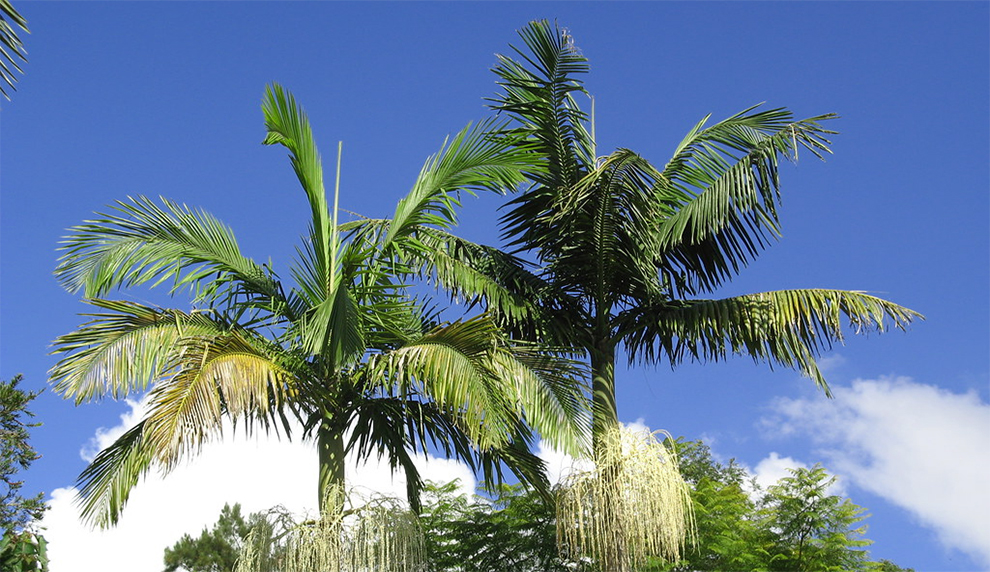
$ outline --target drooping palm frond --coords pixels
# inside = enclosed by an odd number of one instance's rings
[[[504,390],[491,359],[492,353],[498,350],[500,334],[492,321],[486,315],[443,325],[424,335],[419,339],[388,352],[372,356],[368,359],[366,376],[370,379],[377,378],[395,385],[399,394],[416,393],[427,396],[449,412],[461,428],[478,446],[485,448],[503,445],[508,441],[514,421],[518,416],[519,406]]]
[[[804,148],[820,158],[830,151],[827,136],[836,133],[822,127],[821,122],[836,118],[833,113],[798,121],[785,108],[761,111],[751,108],[709,127],[704,127],[707,118],[694,127],[678,146],[673,157],[661,172],[653,174],[653,192],[658,212],[655,244],[660,271],[670,284],[686,294],[712,290],[737,273],[779,234],[777,208],[780,198],[778,163],[781,158],[796,159],[799,149]]]
[[[90,524],[105,528],[117,523],[131,492],[152,464],[155,453],[144,438],[144,422],[142,421],[127,431],[112,444],[98,454],[80,475],[77,481],[79,492],[77,501],[80,506],[82,519]]]
[[[80,477],[83,516],[102,526],[115,523],[130,491],[143,473],[155,464],[167,472],[180,457],[197,452],[202,444],[221,432],[224,415],[236,423],[241,420],[249,431],[258,422],[268,431],[278,414],[279,406],[292,396],[294,376],[285,366],[295,363],[280,347],[251,334],[237,325],[219,321],[209,312],[188,313],[120,301],[88,300],[103,312],[88,314],[92,319],[78,330],[56,339],[54,353],[65,355],[50,372],[56,391],[78,403],[108,396],[119,398],[151,386],[145,416],[139,425],[98,456]]]
[[[222,333],[225,329],[204,313],[189,314],[175,310],[150,307],[131,302],[93,299],[88,301],[91,305],[108,311],[84,315],[93,319],[75,331],[56,338],[52,353],[65,355],[49,372],[50,379],[56,383],[55,390],[67,398],[74,398],[77,404],[108,396],[117,399],[136,391],[141,391],[159,380],[182,361],[183,347],[180,341],[191,336],[214,336]]]
[[[586,389],[582,383],[575,381],[587,377],[587,370],[583,363],[573,360],[567,351],[550,351],[545,347],[538,347],[531,344],[515,343],[505,351],[495,354],[497,365],[503,372],[500,377],[508,381],[504,390],[514,392],[514,397],[522,407],[522,418],[553,447],[575,457],[588,455],[590,445],[589,438],[591,429],[590,406],[586,398]]]
[[[117,202],[112,214],[98,213],[99,218],[69,229],[70,233],[61,243],[62,254],[54,274],[69,292],[80,292],[90,298],[98,298],[116,288],[125,288],[151,282],[158,285],[171,279],[173,292],[186,287],[207,300],[216,298],[217,291],[227,287],[260,297],[270,305],[283,306],[279,285],[270,270],[242,255],[231,229],[207,212],[189,209],[162,198],[163,209],[147,198],[139,196],[127,202]]]
[[[18,62],[27,62],[26,51],[15,27],[29,33],[26,19],[14,8],[9,0],[0,0],[0,93],[9,101],[11,96],[6,89],[16,90],[17,74],[23,72]]]
[[[657,362],[663,353],[673,365],[687,358],[718,361],[732,354],[747,355],[758,361],[797,369],[812,379],[826,394],[830,394],[827,384],[814,359],[834,343],[843,341],[845,324],[850,325],[856,333],[871,331],[883,332],[890,328],[905,329],[914,319],[924,319],[919,313],[882,299],[864,293],[838,290],[809,289],[766,292],[716,300],[680,301],[630,309],[617,320],[628,333],[625,341],[631,355],[648,362]]]
[[[280,349],[245,332],[234,331],[224,335],[187,338],[182,341],[183,355],[176,372],[156,385],[150,393],[144,433],[148,443],[155,452],[155,463],[165,471],[171,470],[182,457],[198,453],[203,444],[221,435],[225,417],[234,423],[242,422],[248,432],[257,422],[266,430],[272,428],[276,410],[299,389],[292,373],[283,369],[269,352],[279,353]]]

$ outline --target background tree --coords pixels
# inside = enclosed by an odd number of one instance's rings
[[[542,463],[527,449],[535,430],[564,449],[578,452],[585,434],[582,395],[573,380],[574,364],[557,354],[507,338],[486,315],[444,323],[427,302],[410,296],[403,278],[410,275],[407,252],[428,257],[416,230],[423,225],[445,233],[455,224],[459,192],[509,187],[520,181],[527,154],[487,135],[485,125],[465,128],[428,160],[408,195],[398,204],[394,224],[381,236],[373,228],[344,235],[338,223],[338,186],[331,205],[325,189],[321,158],[305,114],[291,95],[275,84],[267,89],[262,106],[268,131],[265,144],[284,146],[312,210],[309,232],[290,271],[296,284],[285,283],[270,264],[259,264],[242,255],[231,230],[209,214],[163,200],[163,207],[144,197],[118,203],[114,211],[70,230],[56,274],[68,291],[81,292],[97,310],[80,329],[55,340],[55,352],[63,356],[50,373],[58,392],[78,403],[150,389],[146,417],[98,455],[80,477],[83,515],[101,525],[113,524],[140,476],[154,465],[167,471],[221,431],[225,419],[243,423],[246,430],[290,430],[289,418],[296,417],[318,444],[320,511],[339,514],[344,508],[344,456],[351,450],[362,460],[375,453],[406,473],[410,503],[416,507],[420,479],[411,455],[432,445],[495,478],[503,461],[523,479],[541,485]],[[103,299],[114,289],[171,282],[170,293],[192,292],[193,309],[185,311]]]
[[[823,127],[833,113],[796,121],[788,110],[751,108],[709,126],[707,116],[689,131],[664,166],[658,167],[626,148],[599,156],[588,115],[581,110],[574,96],[586,93],[579,77],[590,68],[568,33],[544,21],[533,22],[519,32],[525,45],[512,56],[500,56],[495,71],[503,91],[492,101],[495,111],[514,120],[506,134],[517,148],[531,150],[542,160],[538,168],[526,172],[530,182],[508,202],[500,224],[506,242],[517,254],[532,257],[537,267],[522,280],[527,267],[517,269],[506,282],[521,287],[542,306],[537,319],[523,325],[515,309],[502,311],[502,318],[555,343],[577,347],[590,361],[596,457],[612,439],[608,435],[619,426],[615,397],[615,359],[620,347],[633,362],[678,364],[685,360],[723,360],[731,354],[747,355],[755,360],[798,369],[829,393],[815,358],[844,336],[843,321],[850,323],[857,332],[905,327],[920,314],[862,292],[817,289],[768,292],[718,299],[708,297],[741,270],[779,235],[780,159],[796,159],[799,149],[820,157],[829,152],[831,130]],[[630,567],[621,542],[603,564],[607,571]],[[607,522],[623,510],[610,504],[598,511]],[[602,477],[609,480],[618,468],[599,467]],[[498,312],[499,300],[489,300],[490,307]]]
[[[673,563],[656,563],[648,570],[673,572],[738,570],[743,571],[813,571],[837,570],[850,571],[903,570],[889,561],[871,562],[866,548],[872,542],[865,538],[864,509],[847,498],[830,493],[835,480],[819,464],[811,469],[796,469],[763,491],[751,475],[731,459],[726,465],[715,461],[704,442],[679,440],[675,443],[682,472],[691,485],[697,528],[697,539],[685,552],[681,560]]]
[[[9,0],[0,0],[0,92],[9,102],[10,94],[6,89],[16,90],[17,73],[24,73],[18,62],[27,62],[25,47],[18,35],[17,28],[29,33],[26,19],[14,8]]]
[[[262,524],[264,517],[261,513],[252,513],[245,518],[242,514],[240,503],[236,503],[232,507],[226,503],[212,529],[204,528],[197,538],[185,533],[174,545],[165,549],[164,556],[165,572],[175,572],[181,570],[189,572],[232,572],[236,564],[238,555],[253,528]]]
[[[456,481],[442,485],[430,482],[424,492],[423,510],[420,517],[424,530],[430,572],[560,572],[585,570],[581,562],[566,561],[558,554],[554,506],[545,496],[523,486],[503,484],[493,488],[485,489],[471,498],[457,493],[458,485]]]
[[[835,482],[836,478],[827,474],[823,467],[816,465],[810,469],[790,469],[791,474],[769,487],[760,511],[763,529],[775,539],[770,549],[769,570],[805,572],[823,572],[833,570],[855,571],[869,569],[868,553],[864,548],[872,542],[862,539],[867,527],[860,524],[864,517],[865,509],[854,504],[849,499],[830,494],[828,490]]]
[[[46,509],[43,492],[31,498],[24,498],[20,492],[24,482],[16,479],[17,472],[28,468],[40,456],[29,442],[30,428],[37,427],[41,423],[30,423],[25,420],[35,415],[28,409],[30,404],[40,392],[26,392],[17,387],[23,379],[20,374],[8,381],[0,381],[0,481],[2,485],[0,500],[0,530],[2,534],[0,541],[0,569],[13,572],[40,570],[47,570],[46,540],[31,529],[31,525],[41,518]]]

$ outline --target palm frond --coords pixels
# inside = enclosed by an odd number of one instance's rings
[[[335,213],[331,213],[327,203],[323,177],[322,161],[307,116],[292,94],[288,92],[276,82],[266,87],[262,108],[264,114],[267,133],[263,143],[267,145],[280,144],[287,148],[292,166],[306,194],[311,210],[311,238],[314,261],[311,270],[316,273],[313,281],[321,286],[325,292],[329,290],[335,268],[335,257],[340,246],[339,235],[336,228]]]
[[[207,336],[219,334],[223,328],[204,313],[187,314],[176,310],[149,307],[131,302],[92,299],[87,301],[94,306],[109,311],[84,315],[92,319],[74,332],[58,337],[54,342],[53,354],[66,354],[49,372],[50,379],[56,383],[55,390],[67,398],[74,398],[77,404],[109,396],[117,400],[134,391],[140,391],[163,377],[181,361],[182,351],[181,340],[190,336]]]
[[[183,355],[178,371],[151,390],[145,428],[146,440],[155,453],[156,462],[166,471],[170,470],[182,456],[198,452],[202,445],[221,433],[225,416],[234,422],[243,421],[248,432],[256,421],[266,429],[270,428],[274,414],[293,387],[293,376],[278,365],[267,353],[275,347],[236,331],[225,335],[187,338],[182,341]]]
[[[143,421],[127,431],[112,444],[97,455],[93,461],[80,475],[77,480],[79,491],[78,502],[83,520],[104,529],[116,524],[132,490],[151,466],[155,454],[145,439],[144,430],[145,422]]]
[[[26,51],[14,25],[18,27],[25,32],[29,32],[26,19],[14,8],[9,0],[0,0],[0,93],[9,101],[11,96],[6,89],[16,90],[17,74],[23,72],[18,62],[27,62]]]
[[[882,332],[892,328],[904,330],[914,319],[924,319],[918,313],[888,301],[860,292],[835,290],[810,289],[766,292],[723,299],[676,302],[633,308],[618,318],[619,328],[628,333],[625,341],[630,354],[648,362],[658,362],[661,353],[666,354],[672,365],[687,358],[718,361],[732,354],[747,355],[758,361],[797,369],[812,379],[827,395],[831,392],[814,358],[844,339],[844,324],[850,325],[855,333]]]
[[[491,132],[501,130],[500,125],[490,120],[473,125],[468,125],[442,146],[440,150],[426,161],[411,191],[399,202],[383,243],[386,247],[413,228],[423,225],[430,225],[444,230],[456,225],[456,208],[460,203],[459,193],[464,192],[473,193],[478,190],[507,191],[524,181],[523,171],[537,168],[532,151],[508,137],[494,137]]]
[[[654,198],[659,213],[656,245],[661,273],[671,285],[688,294],[711,290],[735,274],[780,234],[777,207],[780,200],[780,188],[778,164],[780,158],[796,159],[799,148],[804,148],[820,158],[829,151],[827,135],[835,133],[822,127],[821,122],[835,118],[834,113],[793,122],[791,113],[783,108],[757,112],[752,108],[709,127],[704,127],[705,119],[692,129],[678,147],[673,158],[655,178]]]
[[[501,336],[493,322],[486,315],[473,318],[440,326],[419,339],[388,352],[371,356],[368,360],[366,374],[370,378],[384,380],[395,385],[400,393],[417,393],[435,401],[438,405],[450,412],[455,421],[479,447],[485,448],[503,445],[507,442],[513,421],[521,413],[517,402],[505,394],[491,358]]]
[[[499,78],[504,93],[492,100],[494,109],[515,119],[519,125],[514,131],[516,135],[524,137],[547,162],[546,168],[530,173],[532,180],[549,189],[572,185],[580,177],[583,167],[594,161],[594,144],[584,124],[588,116],[580,110],[573,97],[573,93],[585,93],[579,76],[589,70],[587,59],[577,50],[569,33],[544,20],[531,22],[519,32],[526,49],[512,48],[521,61],[502,55],[498,55],[499,64],[492,70]]]
[[[503,382],[503,390],[512,393],[522,406],[522,418],[555,448],[576,457],[585,456],[590,450],[591,420],[587,413],[592,407],[587,401],[585,388],[580,380],[588,377],[587,369],[582,362],[573,360],[564,351],[550,351],[546,348],[528,344],[516,343],[510,348],[495,355]]]
[[[173,291],[186,287],[205,298],[210,298],[225,285],[262,297],[277,306],[282,302],[278,283],[269,270],[242,255],[232,231],[220,221],[208,213],[190,209],[162,198],[163,208],[146,197],[138,196],[127,202],[118,201],[111,214],[98,213],[99,218],[72,228],[59,247],[63,252],[55,272],[56,278],[72,293],[82,291],[86,297],[99,298],[115,288],[124,288],[151,282],[158,285],[171,279]]]

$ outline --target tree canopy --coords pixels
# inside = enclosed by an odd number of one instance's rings
[[[0,380],[0,484],[0,551],[0,569],[12,572],[42,571],[47,570],[47,541],[31,527],[41,518],[46,509],[43,492],[31,497],[23,497],[20,491],[24,483],[16,477],[17,473],[28,468],[40,456],[29,442],[31,428],[36,427],[41,423],[31,423],[26,419],[35,416],[28,407],[40,392],[26,392],[18,387],[22,380],[21,374],[9,380]]]

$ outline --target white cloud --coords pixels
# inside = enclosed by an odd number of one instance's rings
[[[793,476],[793,470],[811,468],[808,464],[788,456],[782,457],[776,452],[771,452],[768,456],[760,461],[753,470],[744,466],[750,474],[754,476],[760,488],[764,491],[770,486],[776,484],[780,479]],[[829,494],[843,497],[848,496],[842,477],[835,474],[829,467],[824,467],[829,475],[835,476],[835,479],[825,492]],[[748,492],[752,495],[757,491],[749,490]]]
[[[855,380],[850,387],[834,387],[835,399],[813,398],[779,400],[774,406],[777,417],[766,422],[781,433],[809,435],[817,444],[833,469],[861,488],[872,492],[913,513],[920,522],[934,530],[945,545],[965,552],[990,567],[990,490],[987,486],[987,476],[990,472],[990,406],[975,393],[957,394],[935,386],[915,383],[910,378],[885,378],[877,380]]]
[[[240,502],[246,513],[281,505],[296,513],[314,512],[316,507],[317,459],[315,448],[311,443],[281,441],[264,435],[251,437],[238,433],[222,441],[206,445],[194,461],[176,469],[165,478],[153,472],[135,488],[117,526],[109,530],[90,530],[80,522],[78,508],[74,505],[75,489],[67,487],[53,490],[43,524],[49,544],[52,572],[73,572],[79,570],[98,570],[105,572],[160,571],[164,548],[174,543],[185,533],[195,534],[215,522],[224,504]],[[388,466],[373,459],[358,467],[352,461],[348,469],[348,485],[360,491],[376,491],[405,498],[405,480],[403,475],[392,475]],[[473,492],[475,481],[469,469],[459,462],[419,456],[416,460],[423,478],[441,482],[460,479],[463,492]],[[128,402],[133,408],[123,415],[121,425],[98,431],[80,454],[87,456],[109,443],[140,418],[142,402]]]
[[[782,478],[791,476],[791,470],[801,468],[808,468],[807,464],[796,460],[791,457],[780,457],[777,452],[771,452],[768,457],[760,461],[752,471],[748,471],[755,477],[757,482],[763,490],[774,484]]]

